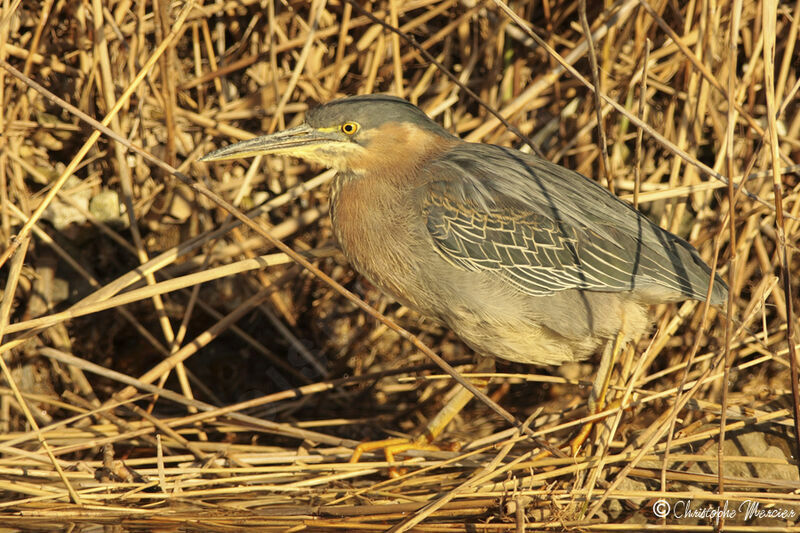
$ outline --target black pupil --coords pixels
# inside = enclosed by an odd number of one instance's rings
[[[351,124],[345,124],[344,129],[345,133],[352,133],[354,129],[354,126]]]

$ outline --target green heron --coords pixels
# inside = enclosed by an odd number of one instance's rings
[[[362,95],[337,100],[307,112],[305,124],[284,131],[233,144],[203,156],[200,161],[214,161],[266,154],[291,155],[337,169],[331,192],[331,225],[344,254],[358,272],[390,296],[419,313],[445,324],[479,354],[530,364],[557,365],[586,358],[606,342],[602,365],[609,369],[604,377],[599,374],[595,391],[607,388],[610,365],[621,345],[645,333],[649,326],[647,305],[692,299],[724,304],[728,287],[717,277],[708,296],[711,270],[689,243],[658,226],[604,188],[580,174],[530,154],[499,146],[465,142],[447,132],[417,107],[400,98],[383,95]],[[417,442],[388,440],[394,452],[426,446],[472,397],[463,387]]]

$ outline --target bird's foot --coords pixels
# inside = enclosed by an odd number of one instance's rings
[[[363,454],[363,453],[383,449],[384,455],[387,462],[391,463],[395,462],[395,456],[404,452],[411,450],[434,451],[441,451],[443,448],[432,443],[425,435],[413,439],[403,438],[394,438],[375,441],[370,441],[359,444],[355,449],[349,461],[351,463],[357,463]],[[394,478],[404,474],[406,469],[390,466],[389,471],[389,475]]]

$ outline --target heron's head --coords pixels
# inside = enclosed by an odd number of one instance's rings
[[[201,157],[199,161],[217,161],[271,154],[293,156],[341,170],[349,170],[359,173],[386,166],[397,168],[412,164],[425,154],[452,143],[457,140],[413,104],[396,97],[385,95],[362,95],[339,99],[309,111],[303,124],[287,130],[236,143],[219,149]]]

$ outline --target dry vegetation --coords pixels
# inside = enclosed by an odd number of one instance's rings
[[[798,307],[798,256],[785,265],[798,243],[800,131],[798,25],[800,2],[743,1],[624,0],[588,3],[584,32],[579,1],[511,1],[509,6],[531,29],[512,19],[500,0],[254,1],[219,2],[4,0],[0,14],[0,187],[3,297],[0,312],[3,369],[0,390],[0,522],[9,528],[84,531],[110,527],[228,531],[244,526],[266,531],[482,531],[647,529],[711,531],[714,520],[653,516],[656,499],[738,509],[742,501],[800,513],[800,499],[789,339],[793,319],[782,268],[792,273],[788,293]],[[621,404],[579,457],[534,458],[540,446],[482,403],[473,401],[443,438],[463,444],[461,451],[416,452],[400,457],[407,473],[392,480],[380,454],[369,454],[357,465],[346,462],[358,441],[413,433],[444,403],[452,382],[419,348],[392,329],[397,323],[465,373],[473,356],[452,334],[391,302],[353,272],[334,245],[326,212],[329,171],[294,160],[277,158],[210,165],[195,163],[198,156],[225,143],[297,124],[307,108],[339,96],[372,92],[400,93],[464,139],[538,149],[546,157],[601,181],[666,227],[690,240],[732,287],[731,315],[696,302],[654,308],[654,333],[626,352],[614,373],[615,393]],[[545,441],[562,443],[586,418],[586,385],[596,370],[588,363],[553,369],[500,364],[489,395]],[[384,324],[292,259],[278,239],[386,316]],[[723,520],[726,530],[782,530],[797,520],[743,516]],[[181,181],[173,166],[230,203],[227,208]],[[257,223],[247,227],[228,214],[231,203]],[[123,142],[115,142],[90,119],[102,120]]]

